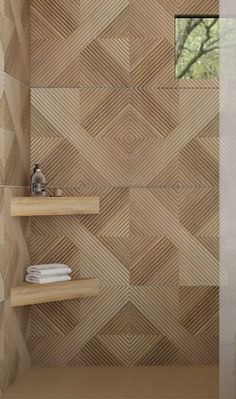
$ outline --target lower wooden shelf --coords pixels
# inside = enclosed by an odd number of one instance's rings
[[[59,301],[78,298],[79,297],[96,296],[99,292],[99,281],[96,279],[82,279],[80,280],[76,280],[46,284],[38,284],[24,283],[20,286],[12,288],[11,291],[11,306],[13,307],[29,305],[50,302]]]
[[[62,215],[90,214],[99,214],[99,197],[13,197],[11,201],[11,216],[39,216]]]

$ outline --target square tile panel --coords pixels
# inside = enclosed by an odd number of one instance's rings
[[[80,41],[80,0],[74,0],[66,1],[60,0],[33,0],[31,3],[31,16],[32,20],[31,25],[32,26],[31,33],[32,38],[31,45],[31,85],[34,87],[77,87],[80,81],[79,64],[80,47],[78,44]]]

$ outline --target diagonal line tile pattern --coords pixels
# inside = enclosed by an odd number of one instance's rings
[[[179,14],[218,14],[218,1],[156,0],[76,0],[66,1],[32,0],[32,129],[31,162],[40,161],[47,177],[50,194],[55,186],[63,187],[64,195],[96,195],[100,197],[101,207],[99,215],[34,218],[32,222],[31,256],[34,263],[55,261],[67,263],[72,267],[74,277],[97,277],[101,284],[100,296],[61,304],[35,306],[32,310],[32,336],[31,349],[34,364],[43,366],[116,365],[218,365],[218,227],[219,201],[218,130],[219,102],[217,81],[192,81],[180,82],[174,79],[174,15]]]

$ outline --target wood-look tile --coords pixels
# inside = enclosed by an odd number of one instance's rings
[[[15,2],[4,0],[4,29],[5,33],[4,38],[4,71],[16,79],[29,85],[30,73],[30,5],[28,0],[19,0]]]
[[[29,367],[30,359],[28,347],[29,329],[29,308],[13,310],[10,305],[10,290],[12,286],[23,283],[25,268],[29,262],[29,218],[21,219],[17,218],[13,219],[10,215],[10,204],[12,196],[29,194],[24,186],[29,185],[30,159],[30,91],[28,87],[30,67],[29,63],[30,41],[29,29],[30,9],[30,2],[26,0],[9,1],[5,0],[0,0],[0,184],[4,185],[0,189],[0,319],[0,396],[5,393],[9,385],[13,383],[16,377]]]
[[[1,145],[0,150],[0,183],[10,185],[29,185],[30,158],[30,89],[25,85],[6,74],[0,73],[0,141]]]
[[[28,346],[29,342],[29,309],[26,308],[16,309],[11,308],[10,301],[10,290],[12,286],[21,284],[24,280],[26,266],[29,265],[29,218],[12,218],[10,215],[10,204],[12,196],[20,195],[26,195],[28,190],[23,187],[19,188],[13,188],[9,186],[3,186],[0,191],[1,200],[0,204],[0,300],[3,301],[0,311],[0,389],[4,393],[10,384],[14,382],[16,377],[29,367],[30,363],[30,359]]]
[[[79,113],[80,103],[80,94],[78,89],[33,89],[31,94],[32,96],[31,121],[31,165],[39,161],[45,175],[48,186],[65,186],[78,187],[81,179],[81,157]]]
[[[4,246],[4,240],[5,242],[4,235],[4,211],[5,213],[4,206],[4,186],[0,187],[0,232],[0,248],[1,254],[3,254]],[[1,256],[0,263],[0,304],[4,299],[5,295],[4,294],[4,285],[3,266],[3,256]]]
[[[61,0],[52,1],[48,0],[32,0],[31,13],[32,22],[31,35],[32,39],[31,44],[31,83],[33,87],[78,87],[80,80],[79,67],[80,45],[80,0],[70,0],[69,2]]]
[[[216,337],[218,336],[219,316],[219,287],[215,286],[216,287],[187,287],[181,286],[179,293],[179,310],[180,322],[184,328],[192,334],[196,336],[209,336]]]
[[[196,13],[196,14],[211,15],[215,15],[219,14],[220,9],[219,11],[220,4],[219,0],[210,0],[204,1],[206,0],[198,0],[200,1],[196,2],[193,0],[185,1],[187,0],[177,0],[176,5],[176,9],[178,14],[192,15]]]
[[[125,399],[157,399],[155,398],[181,399],[185,398],[192,399],[218,399],[219,396],[218,391],[219,379],[217,367],[133,367],[127,368],[115,367],[70,367],[68,368],[34,368],[27,373],[22,379],[19,379],[9,391],[5,399],[44,399],[49,399],[49,395],[57,397],[59,399],[76,399],[80,398],[89,399],[120,399],[121,395]]]
[[[4,298],[7,298],[10,294],[10,288],[22,283],[24,280],[26,266],[30,264],[29,249],[29,235],[30,231],[29,218],[12,218],[10,214],[10,204],[12,196],[20,196],[27,195],[28,191],[25,187],[16,188],[5,186],[3,191],[4,191],[2,204],[1,221],[1,254],[0,258],[1,272],[4,283]]]
[[[53,5],[49,1],[41,0],[33,0],[32,5],[32,45],[31,49],[32,65],[32,87],[77,87],[81,82],[81,85],[127,86],[129,82],[129,49],[128,0],[102,0],[95,3],[90,3],[83,0],[74,0],[69,3],[57,0]],[[42,63],[42,56],[46,62]],[[90,21],[93,21],[92,28]]]
[[[218,0],[210,0],[207,4],[203,1],[198,2],[182,0],[178,2],[159,0],[155,1],[135,0],[130,0],[130,85],[142,87],[152,86],[166,88],[182,87],[191,88],[213,88],[219,86],[219,81],[215,80],[182,81],[175,78],[175,16],[179,14],[188,15],[202,14],[206,15],[217,14],[219,11],[219,4]],[[144,24],[143,21],[149,21]]]
[[[128,287],[106,287],[102,288],[98,298],[92,301],[90,297],[86,300],[82,299],[79,301],[70,301],[70,317],[67,311],[66,306],[62,307],[58,304],[63,321],[68,317],[70,321],[66,330],[56,318],[47,318],[50,313],[50,309],[47,304],[38,308],[34,308],[32,314],[32,324],[31,351],[33,364],[41,365],[46,364],[50,366],[57,364],[57,366],[77,366],[81,364],[87,365],[91,364],[104,365],[127,365],[127,357],[122,357],[122,353],[127,350],[127,339],[121,335],[109,335],[109,332],[114,331],[114,324],[120,320],[120,312],[128,301]],[[44,321],[42,328],[38,328],[38,317]],[[41,344],[41,351],[38,350],[39,341]],[[109,322],[113,320],[112,324]]]
[[[99,186],[127,186],[129,183],[129,158],[130,140],[128,120],[129,110],[129,89],[81,89],[80,110],[80,133],[81,171],[81,180],[84,186],[98,187]]]
[[[55,89],[34,89],[32,93],[32,149],[31,164],[39,160],[47,178],[48,184],[52,186],[58,185],[77,188],[80,184],[90,186],[120,186],[128,184],[129,176],[129,162],[128,153],[124,147],[129,139],[128,128],[123,121],[128,112],[128,102],[129,98],[127,90],[119,90]],[[122,130],[123,125],[127,130]]]
[[[4,137],[5,139],[4,130],[4,119],[5,111],[4,113],[5,108],[4,83],[4,73],[0,71],[0,184],[3,184],[4,182],[4,163],[5,165],[4,156]]]
[[[0,0],[0,72],[3,72],[4,70],[4,0]]]
[[[122,358],[122,353],[125,353],[130,340],[124,336],[129,322],[129,310],[124,308],[128,300],[129,274],[129,247],[129,227],[128,206],[129,194],[127,189],[112,188],[108,189],[90,189],[80,188],[79,195],[97,195],[100,199],[100,214],[94,218],[95,215],[86,216],[75,216],[34,218],[31,223],[31,251],[33,263],[56,262],[62,262],[68,264],[72,269],[72,277],[98,277],[104,293],[100,293],[98,301],[70,302],[70,313],[66,306],[57,305],[61,312],[61,322],[48,317],[52,310],[49,306],[34,307],[32,314],[32,356],[34,364],[60,365],[99,364],[128,365],[128,355]],[[63,326],[67,317],[72,321],[66,325],[69,326],[71,322],[73,328],[64,330]],[[63,188],[65,195],[74,195],[75,190]],[[93,318],[98,313],[98,327]],[[70,345],[71,339],[73,340],[73,351],[69,350]],[[42,328],[39,327],[39,318],[45,321],[41,323]],[[86,328],[88,322],[92,324]],[[81,334],[77,336],[80,329]]]
[[[5,95],[4,124],[4,183],[10,185],[20,185],[25,186],[29,185],[30,173],[30,89],[25,85],[6,74],[5,77],[5,85],[4,89]]]
[[[132,95],[132,108],[138,115],[142,114],[142,120],[135,129],[137,134],[145,135],[145,139],[136,146],[130,157],[131,172],[130,184],[140,186],[166,186],[193,187],[218,186],[218,136],[219,98],[219,91],[214,89],[181,89],[177,90],[167,89],[153,89],[151,90],[139,90]],[[151,141],[149,133],[151,129],[155,137]],[[208,108],[204,107],[207,102]]]
[[[52,87],[52,89],[34,89],[32,103],[32,162],[40,161],[52,194],[54,186],[62,186],[68,195],[99,195],[101,203],[100,214],[77,217],[33,219],[31,249],[33,262],[61,261],[72,265],[73,276],[99,277],[102,289],[98,297],[71,303],[71,307],[55,305],[55,315],[61,312],[61,319],[52,316],[53,308],[46,305],[33,310],[32,352],[34,364],[51,366],[106,365],[215,365],[218,361],[217,287],[218,282],[218,129],[218,81],[176,81],[174,70],[174,27],[176,14],[217,13],[216,1],[129,0],[66,1],[32,0],[32,85],[40,87]],[[194,319],[194,309],[200,309],[201,318]],[[201,308],[207,296],[210,308]]]
[[[170,240],[163,236],[158,237],[151,237],[147,235],[142,234],[136,235],[130,239],[130,284],[135,285],[161,286],[166,285],[171,286],[178,285],[179,281],[179,264],[178,249],[174,246]],[[133,226],[131,222],[131,235],[133,231]]]
[[[1,310],[2,322],[0,326],[0,337],[2,348],[0,363],[0,391],[5,393],[8,387],[13,384],[16,378],[21,376],[30,366],[30,359],[28,343],[29,333],[29,313],[27,309],[12,309],[10,303],[9,297],[1,306]]]
[[[164,87],[173,87],[178,84],[174,80],[174,19],[169,10],[168,5],[159,0],[154,2],[152,1],[146,2],[143,0],[131,0],[130,7],[131,34],[130,45],[130,82],[131,86],[145,86],[156,85]]]
[[[80,0],[81,12],[80,38],[81,42],[80,72],[81,82],[81,86],[100,86],[127,87],[129,84],[129,0],[114,0],[110,1],[104,0],[93,3],[84,0]],[[93,21],[93,25],[92,29],[89,21]]]

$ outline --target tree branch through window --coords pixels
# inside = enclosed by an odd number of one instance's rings
[[[219,77],[219,18],[208,18],[197,17],[193,18],[176,18],[176,78],[179,79],[215,79]]]

